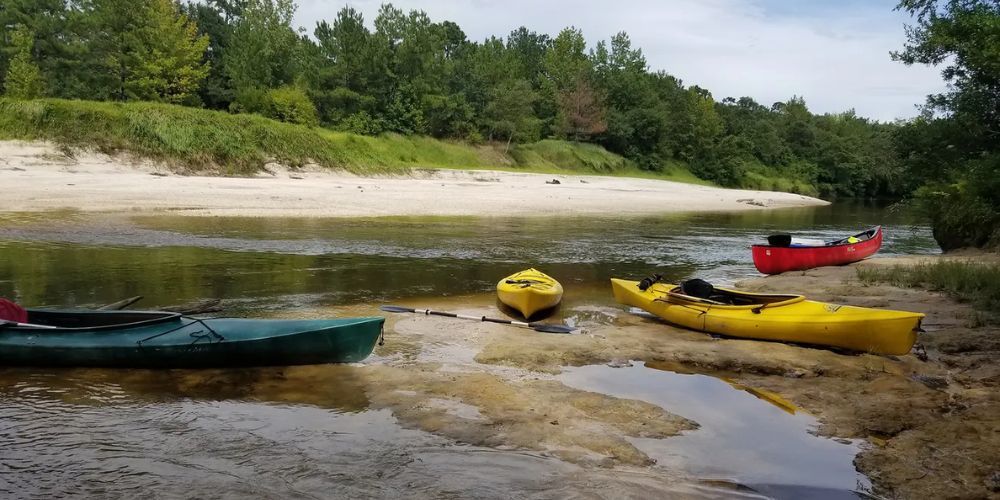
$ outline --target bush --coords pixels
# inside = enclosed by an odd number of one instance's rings
[[[270,90],[257,88],[245,89],[238,92],[235,102],[230,106],[230,110],[237,113],[255,113],[284,122],[312,126],[319,123],[315,106],[304,91],[294,86],[286,86]]]
[[[346,117],[341,124],[340,128],[345,131],[365,135],[377,135],[386,131],[387,127],[383,120],[374,117],[364,110]]]
[[[284,122],[314,126],[319,123],[315,106],[303,90],[292,86],[286,86],[270,90],[267,94],[268,101],[265,116]]]
[[[917,191],[917,199],[923,209],[931,219],[933,235],[940,247],[945,251],[968,247],[985,248],[1000,248],[1000,214],[997,207],[959,184],[954,186],[923,187]]]

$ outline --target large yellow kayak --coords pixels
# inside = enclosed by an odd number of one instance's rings
[[[924,314],[918,313],[836,305],[807,300],[803,296],[758,294],[715,288],[712,296],[706,299],[682,294],[676,285],[656,283],[643,290],[639,289],[639,282],[612,278],[613,293],[617,302],[642,309],[671,323],[700,331],[735,337],[793,342],[837,347],[870,353],[900,355],[908,353],[915,342],[918,329]]]
[[[560,283],[546,274],[532,268],[527,270],[516,273],[499,281],[497,285],[497,293],[501,302],[520,312],[525,318],[529,318],[534,314],[540,311],[551,308],[558,304],[562,297],[563,289]]]

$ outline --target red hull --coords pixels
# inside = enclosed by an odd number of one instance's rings
[[[765,245],[752,245],[752,251],[753,261],[756,268],[763,274],[777,274],[788,271],[805,270],[818,267],[848,264],[862,260],[874,254],[880,249],[883,238],[881,227],[876,227],[876,233],[872,238],[853,244],[844,244],[828,246],[806,247],[789,247]]]

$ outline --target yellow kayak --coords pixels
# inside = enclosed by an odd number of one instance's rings
[[[838,347],[858,351],[880,354],[900,355],[908,353],[915,342],[921,319],[926,315],[919,313],[836,305],[807,300],[803,296],[758,294],[716,288],[708,299],[681,294],[679,286],[657,282],[642,291],[637,281],[611,279],[613,292],[617,302],[642,309],[671,323],[700,331],[735,337],[793,342]]]
[[[501,302],[520,312],[525,318],[529,318],[537,312],[554,307],[562,300],[563,288],[559,282],[547,275],[533,268],[516,273],[499,281],[497,285],[497,293]]]

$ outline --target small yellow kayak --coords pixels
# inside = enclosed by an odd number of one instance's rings
[[[878,354],[901,355],[909,352],[916,340],[917,331],[924,314],[918,313],[837,305],[807,300],[801,295],[754,294],[714,287],[713,295],[703,298],[682,294],[679,286],[655,282],[643,291],[637,281],[611,279],[613,292],[617,302],[642,309],[668,322],[695,330],[734,337],[792,342],[836,347]]]
[[[563,289],[560,283],[551,277],[533,268],[509,276],[499,281],[497,285],[497,293],[500,301],[521,313],[525,318],[529,318],[537,312],[554,307],[561,301]]]

